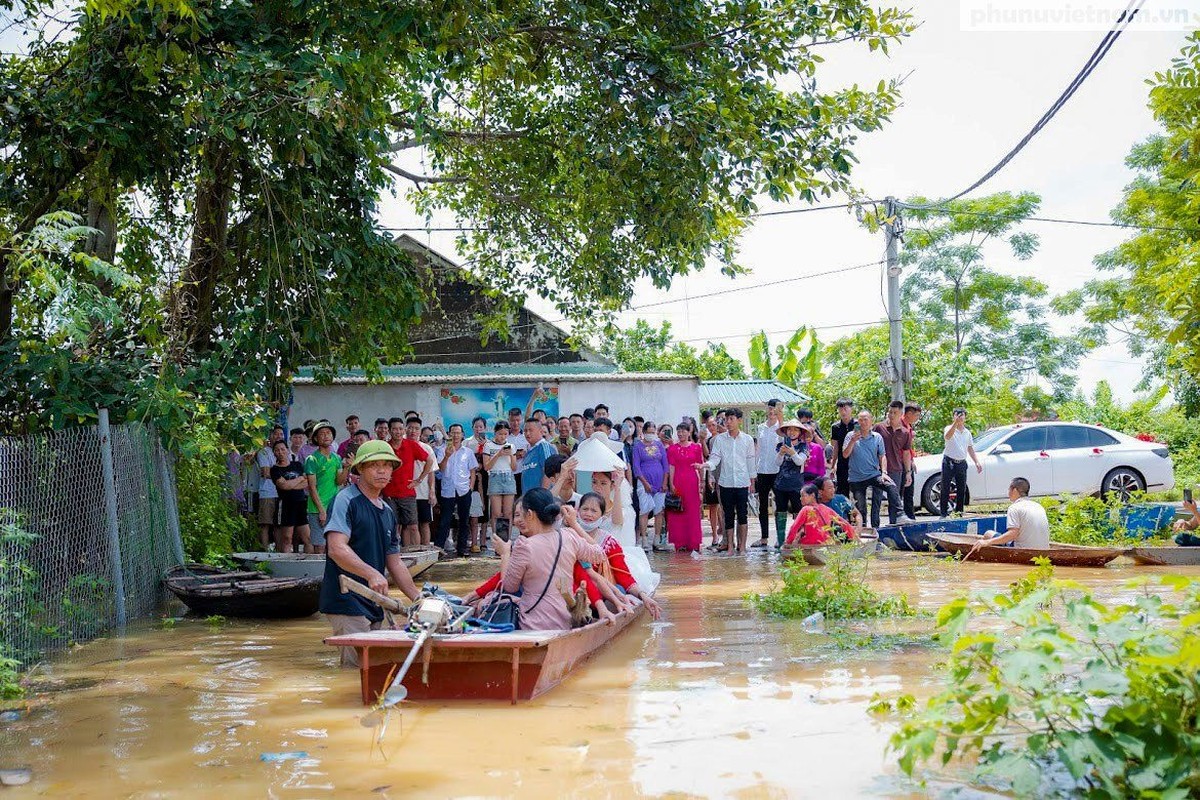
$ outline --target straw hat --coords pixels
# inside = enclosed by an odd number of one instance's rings
[[[360,466],[366,463],[376,461],[389,461],[396,465],[401,465],[401,461],[395,454],[390,444],[381,440],[370,440],[363,443],[359,448],[352,465],[352,471],[358,474]]]
[[[597,438],[589,438],[581,442],[573,456],[577,460],[576,470],[586,472],[608,472],[625,469],[625,463],[605,442]]]
[[[777,430],[782,435],[787,428],[796,428],[799,433],[804,430],[803,424],[797,419],[794,418],[783,422],[782,421]]]

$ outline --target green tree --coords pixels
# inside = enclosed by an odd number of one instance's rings
[[[973,363],[1002,369],[1018,380],[1036,376],[1046,380],[1064,397],[1074,385],[1073,371],[1082,355],[1097,343],[1092,329],[1066,335],[1055,334],[1048,323],[1060,308],[1049,302],[1047,284],[1031,276],[1012,276],[994,269],[995,251],[1002,245],[1012,259],[1029,260],[1037,252],[1038,238],[1020,229],[1021,222],[1036,212],[1041,200],[1036,194],[1003,192],[976,199],[958,200],[932,208],[904,211],[907,230],[900,262],[910,268],[901,289],[905,316],[914,316],[933,329],[936,336],[950,341],[954,354],[962,354]],[[918,197],[907,201],[916,207],[929,204],[929,199]]]
[[[1148,378],[1171,386],[1194,414],[1200,410],[1200,294],[1200,151],[1195,134],[1200,127],[1200,32],[1195,32],[1167,70],[1156,74],[1150,82],[1149,106],[1163,131],[1134,146],[1125,164],[1137,174],[1112,215],[1115,222],[1142,227],[1136,234],[1096,259],[1097,266],[1111,276],[1091,281],[1072,300],[1088,299],[1087,319],[1119,334],[1134,355],[1149,357]]]
[[[629,329],[612,329],[603,339],[601,350],[624,370],[634,372],[671,372],[694,375],[703,380],[744,379],[746,375],[743,364],[731,355],[723,344],[707,343],[705,349],[699,350],[689,344],[675,340],[672,334],[670,322],[664,320],[658,328],[652,327],[647,321],[640,319]]]
[[[404,359],[409,325],[428,307],[421,289],[429,283],[376,220],[379,194],[405,179],[420,209],[449,209],[466,228],[459,244],[477,274],[501,299],[516,303],[512,285],[533,287],[586,330],[626,303],[636,279],[647,276],[660,288],[711,258],[735,273],[735,242],[760,196],[809,201],[852,188],[849,177],[857,135],[881,127],[898,101],[895,83],[826,89],[818,79],[821,47],[837,41],[882,51],[912,31],[908,13],[858,0],[822,4],[508,3],[407,5],[356,0],[263,0],[253,3],[98,0],[63,4],[29,0],[4,3],[29,51],[0,61],[0,356],[0,424],[10,430],[86,417],[102,402],[118,417],[148,417],[179,433],[196,414],[220,415],[219,431],[234,431],[247,405],[283,400],[290,375],[301,364],[316,364],[319,375]],[[77,248],[116,271],[87,278],[113,305],[95,304],[84,342],[57,342],[38,327],[52,302],[35,294],[17,253],[42,219],[56,210],[77,214],[89,230]],[[113,277],[128,275],[138,291],[114,291]],[[499,314],[490,331],[506,332]]]

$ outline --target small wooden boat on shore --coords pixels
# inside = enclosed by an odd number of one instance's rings
[[[421,652],[422,668],[414,667],[402,680],[409,700],[508,700],[513,704],[536,697],[557,685],[594,654],[627,629],[646,612],[642,605],[635,610],[622,612],[611,626],[596,621],[579,629],[556,631],[517,631],[505,633],[434,634]],[[334,636],[324,639],[327,645],[356,647],[360,661],[361,698],[364,705],[374,705],[386,687],[392,672],[405,660],[418,635],[399,630],[379,630],[365,633]]]
[[[979,562],[1030,565],[1035,558],[1047,558],[1053,566],[1068,567],[1102,567],[1124,553],[1124,549],[1097,547],[1092,547],[1051,542],[1050,548],[1044,550],[991,545],[985,545],[970,555],[970,560]],[[929,539],[948,552],[966,556],[982,537],[965,534],[929,534]]]
[[[273,619],[309,617],[317,612],[322,581],[318,578],[275,578],[257,571],[230,571],[203,564],[185,564],[169,569],[164,579],[167,588],[196,614],[207,616],[218,615],[228,617],[268,618]]]
[[[1174,545],[1166,546],[1151,546],[1135,547],[1128,550],[1126,554],[1139,564],[1147,565],[1187,566],[1200,565],[1200,547],[1186,547]]]
[[[936,550],[936,546],[929,538],[930,534],[950,534],[954,533],[979,534],[1005,530],[1007,518],[1003,515],[947,518],[902,524],[880,526],[878,536],[882,546],[895,550],[917,552],[928,552]]]
[[[849,558],[857,560],[871,557],[878,551],[879,539],[865,537],[857,541],[843,544],[838,543],[813,545],[785,546],[782,550],[782,555],[786,558],[798,555],[808,564],[814,566],[826,566],[830,552],[841,552]]]
[[[325,570],[326,556],[322,554],[259,552],[232,553],[232,557],[247,569],[254,569],[262,565],[267,573],[273,576],[283,578],[323,578]],[[414,580],[436,563],[439,558],[439,549],[432,545],[415,545],[403,548],[401,557]]]

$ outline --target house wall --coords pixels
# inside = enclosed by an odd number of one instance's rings
[[[375,418],[401,416],[410,409],[417,411],[427,425],[440,420],[440,390],[445,386],[478,386],[481,382],[444,380],[436,383],[419,384],[335,385],[298,384],[293,386],[293,401],[288,417],[288,427],[298,426],[306,419],[328,419],[338,427],[338,441],[345,437],[343,420],[350,413],[356,413],[364,426],[370,428]],[[559,406],[561,411],[572,412],[603,402],[610,407],[611,415],[618,420],[626,416],[641,415],[659,422],[677,423],[683,415],[696,416],[698,411],[698,383],[695,379],[681,378],[676,380],[634,381],[558,381],[550,384],[559,386]],[[528,382],[498,382],[490,385],[518,388],[530,386]]]

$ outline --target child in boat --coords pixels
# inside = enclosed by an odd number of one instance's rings
[[[599,576],[604,583],[610,580],[620,588],[628,605],[632,598],[636,598],[645,604],[653,619],[659,619],[662,610],[652,596],[641,590],[628,567],[623,549],[614,534],[623,524],[622,512],[620,503],[609,502],[598,493],[590,492],[581,497],[579,502],[578,525],[606,554],[606,563],[598,570],[592,569],[588,571],[585,584],[590,599],[595,605],[599,596],[594,584],[601,582],[594,579]],[[609,491],[619,491],[619,485],[614,483]]]
[[[810,483],[801,492],[802,508],[788,532],[786,546],[826,544],[848,539],[857,539],[854,528],[831,508],[818,502],[818,488]]]

